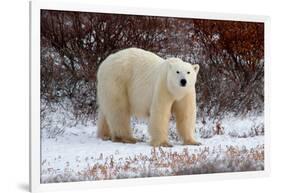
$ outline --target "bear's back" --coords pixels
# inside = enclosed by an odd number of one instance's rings
[[[118,79],[126,79],[126,81],[137,79],[140,77],[145,78],[140,76],[148,76],[152,71],[156,70],[159,66],[164,60],[162,58],[151,52],[147,51],[137,48],[126,48],[128,49],[121,50],[108,56],[101,64],[98,70],[98,80],[101,80],[109,75],[114,77],[118,77]]]
[[[147,51],[137,48],[129,48],[117,52],[107,57],[102,63],[99,68],[98,73],[98,83],[99,89],[107,93],[113,93],[115,89],[120,90],[126,89],[127,95],[127,99],[130,105],[130,109],[131,113],[137,115],[135,116],[144,117],[148,116],[153,95],[154,87],[158,76],[162,70],[161,64],[163,63],[164,59],[151,52]],[[104,90],[108,88],[108,91]]]

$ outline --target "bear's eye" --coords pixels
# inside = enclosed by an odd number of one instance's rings
[[[179,74],[179,71],[176,71],[177,74]]]
[[[190,71],[188,71],[187,74],[190,74]]]

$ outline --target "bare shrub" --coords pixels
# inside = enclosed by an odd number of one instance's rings
[[[82,119],[86,121],[94,116],[97,111],[96,90],[96,73],[101,62],[110,54],[122,49],[130,47],[139,47],[153,52],[165,58],[172,57],[179,57],[188,62],[200,64],[200,71],[198,76],[197,87],[198,114],[203,120],[207,117],[222,118],[225,114],[230,112],[238,114],[247,113],[252,111],[263,112],[264,96],[263,90],[264,80],[264,28],[263,23],[191,19],[113,14],[41,10],[41,98],[50,102],[61,103],[66,99],[71,101],[76,115],[77,120]]]

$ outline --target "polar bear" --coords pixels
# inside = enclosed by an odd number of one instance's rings
[[[196,116],[196,100],[195,85],[199,68],[199,64],[192,65],[177,58],[164,59],[151,52],[136,48],[128,48],[110,55],[102,62],[98,70],[97,77],[97,92],[99,109],[98,120],[98,137],[106,140],[110,139],[115,142],[132,143],[136,143],[137,140],[133,137],[130,125],[130,116],[145,117],[149,119],[149,124],[150,144],[153,146],[161,146],[168,147],[172,146],[168,141],[168,131],[169,121],[171,113],[175,113],[177,130],[182,139],[184,144],[199,145],[200,143],[195,140],[194,136]]]

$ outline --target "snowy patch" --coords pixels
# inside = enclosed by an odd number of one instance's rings
[[[198,146],[192,146],[182,145],[181,141],[176,132],[175,123],[171,120],[169,134],[169,140],[174,146],[171,148],[152,148],[149,144],[149,137],[147,129],[147,125],[145,121],[132,121],[132,126],[134,129],[134,136],[141,140],[136,144],[132,144],[114,143],[110,141],[103,141],[96,137],[97,128],[95,124],[90,122],[87,124],[70,124],[72,121],[61,123],[59,122],[62,111],[53,112],[54,119],[49,119],[49,126],[54,125],[64,132],[54,135],[47,134],[53,130],[46,126],[42,129],[41,146],[42,150],[41,159],[41,182],[44,183],[78,181],[91,180],[100,180],[139,177],[162,176],[197,174],[207,173],[263,170],[264,166],[264,153],[263,116],[227,117],[220,121],[212,120],[208,121],[203,124],[198,121],[196,134],[199,140],[204,145]],[[52,117],[50,112],[48,118]],[[219,127],[221,131],[216,131]]]

